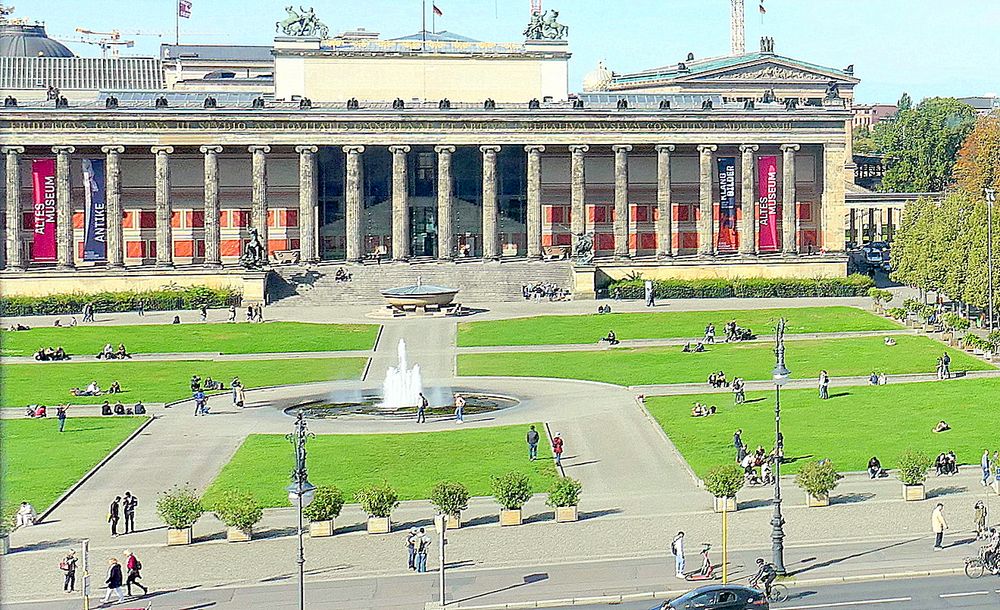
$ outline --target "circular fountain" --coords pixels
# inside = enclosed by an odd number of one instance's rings
[[[418,282],[419,284],[382,290],[380,293],[390,306],[402,308],[413,308],[442,307],[452,304],[459,290],[455,289],[431,285],[424,285]]]

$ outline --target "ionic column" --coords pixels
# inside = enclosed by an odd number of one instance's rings
[[[365,151],[365,146],[344,146],[343,149],[347,156],[346,165],[345,210],[347,249],[346,257],[349,262],[361,262],[363,255],[363,237],[361,231],[361,217],[363,209],[363,183],[361,155]]]
[[[589,151],[589,145],[570,145],[569,150],[571,154],[571,221],[572,243],[574,251],[580,236],[586,232],[585,212],[586,179],[585,174],[585,161],[584,154]]]
[[[21,156],[24,152],[24,147],[18,146],[3,146],[0,150],[5,156],[5,180],[6,242],[7,268],[11,270],[23,270],[27,267],[21,246],[20,231],[22,214],[21,197],[21,173],[20,169]]]
[[[155,156],[155,196],[156,218],[156,265],[160,267],[173,267],[172,233],[171,222],[171,180],[169,160],[169,156],[174,150],[172,146],[152,146],[151,151]]]
[[[453,197],[452,188],[453,182],[451,168],[452,155],[456,149],[454,145],[435,146],[435,151],[438,155],[438,182],[437,187],[438,209],[438,258],[442,260],[449,260],[453,258],[452,252],[453,248],[453,228],[452,224],[453,206]]]
[[[498,237],[498,214],[497,153],[501,150],[501,146],[480,146],[483,157],[482,190],[482,220],[483,242],[483,258],[487,260],[499,258],[501,254]]]
[[[524,147],[528,155],[527,160],[527,206],[526,213],[527,247],[527,257],[535,259],[541,258],[542,246],[541,183],[541,154],[546,149],[542,145],[529,145]]]
[[[57,236],[57,269],[72,269],[75,264],[74,241],[74,232],[72,220],[72,209],[70,175],[70,156],[76,149],[72,146],[55,146],[51,149],[56,155],[56,192]]]
[[[107,233],[107,260],[110,268],[124,268],[124,245],[122,221],[123,215],[121,196],[122,192],[121,181],[121,155],[124,151],[124,146],[118,145],[101,147],[101,151],[106,154],[106,211]]]
[[[657,199],[658,217],[656,226],[657,238],[657,256],[661,258],[671,257],[673,255],[672,232],[673,215],[672,211],[671,190],[670,155],[675,149],[675,145],[657,145],[655,149],[657,153]]]
[[[318,146],[298,146],[294,149],[299,155],[299,221],[300,261],[306,263],[312,263],[318,260],[316,245],[316,219],[318,200],[318,190],[317,186],[318,176],[316,169],[316,155],[318,151]]]
[[[392,260],[403,261],[409,257],[410,251],[410,233],[408,211],[408,179],[407,156],[411,149],[410,146],[403,145],[389,146],[392,158]]]
[[[613,228],[615,244],[614,255],[618,258],[628,258],[630,254],[629,235],[630,231],[628,193],[628,154],[632,149],[632,145],[616,145],[612,146],[615,157],[614,171],[615,175],[614,204],[614,217]]]
[[[266,255],[268,251],[268,223],[267,182],[266,154],[270,152],[270,146],[264,145],[253,145],[248,147],[252,161],[252,224],[257,230]]]
[[[796,144],[786,144],[781,146],[783,154],[783,166],[782,229],[782,252],[787,255],[798,255],[797,238],[797,211],[795,181],[795,152],[799,150],[800,146]]]
[[[717,145],[699,145],[698,150],[700,154],[700,197],[699,216],[697,224],[698,240],[698,254],[704,256],[713,256],[715,251],[713,217],[713,183],[712,160],[713,154],[717,149]]]
[[[756,254],[756,206],[757,202],[754,193],[754,153],[759,150],[759,145],[741,145],[741,203],[742,217],[740,226],[739,245],[740,254],[750,256]]]
[[[221,241],[218,161],[218,154],[222,152],[223,147],[218,145],[209,145],[200,147],[200,151],[204,154],[204,229],[205,251],[204,265],[208,267],[221,267],[221,254],[220,245]]]

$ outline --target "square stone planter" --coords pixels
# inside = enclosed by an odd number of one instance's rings
[[[556,522],[560,523],[573,522],[578,521],[579,518],[578,513],[578,506],[569,506],[565,507],[555,507],[555,514]]]
[[[311,538],[324,537],[330,537],[334,535],[335,528],[333,519],[328,520],[316,521],[311,521],[309,525],[309,534]]]
[[[921,501],[926,499],[925,487],[922,483],[917,485],[903,485],[903,499],[906,501]]]
[[[9,536],[5,535],[0,537],[0,556],[7,555],[10,551]]]
[[[992,484],[991,483],[992,488],[997,495],[1000,495],[1000,481],[994,480]]]
[[[501,509],[500,514],[500,526],[514,526],[523,524],[522,510],[520,509],[509,510],[505,509]]]
[[[227,535],[226,537],[228,542],[246,542],[252,540],[252,529],[247,530],[245,531],[239,528],[229,527],[227,530]]]
[[[446,523],[445,527],[449,530],[460,529],[462,524],[461,515],[460,513],[457,515],[448,515],[445,517]],[[440,522],[439,518],[435,518],[434,525],[435,523],[435,531],[440,532]]]
[[[188,545],[192,544],[192,527],[185,528],[168,528],[167,533],[167,545],[171,546]]]
[[[806,501],[807,507],[822,507],[829,506],[830,502],[829,494],[825,494],[816,496],[806,493]]]
[[[391,523],[389,517],[379,517],[369,516],[367,523],[367,532],[370,534],[386,534],[391,532]]]
[[[714,497],[714,511],[718,513],[727,512],[733,512],[737,511],[737,503],[735,497],[727,498]]]

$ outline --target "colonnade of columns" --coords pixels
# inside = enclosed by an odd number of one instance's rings
[[[299,199],[300,259],[305,262],[317,262],[318,146],[295,146],[299,162]],[[363,145],[343,146],[346,159],[345,208],[347,261],[359,261],[365,256],[361,221],[364,207]],[[171,217],[171,158],[173,146],[159,145],[148,148],[155,160],[156,266],[168,267],[173,264]],[[219,156],[225,148],[220,145],[205,145],[198,148],[204,157],[204,196],[205,266],[221,267],[220,240]],[[121,144],[101,147],[106,156],[107,258],[110,268],[124,267],[122,220]],[[26,149],[21,146],[0,147],[6,161],[6,260],[8,268],[25,269],[24,251],[19,247],[21,203],[21,157]],[[57,261],[59,268],[73,268],[74,248],[70,183],[70,160],[74,146],[54,146],[51,150],[56,155]],[[405,260],[409,255],[407,159],[410,145],[391,145],[392,259]],[[497,159],[501,145],[482,145],[482,206],[483,256],[487,259],[500,258]],[[457,148],[453,145],[434,146],[437,159],[438,258],[451,259],[454,252],[452,156]],[[657,164],[656,222],[657,256],[674,256],[673,205],[671,194],[671,158],[676,145],[655,145]],[[707,257],[716,254],[713,187],[713,160],[719,146],[712,144],[697,145],[699,155],[698,254]],[[614,157],[614,255],[618,258],[630,257],[628,158],[634,145],[618,144],[611,147]],[[541,156],[550,146],[533,144],[522,147],[527,155],[527,257],[538,258],[542,255],[542,197]],[[246,149],[251,155],[252,226],[256,228],[264,245],[268,244],[267,159],[271,146],[254,144]],[[796,254],[795,154],[800,145],[782,144],[783,226],[782,251],[787,254]],[[569,145],[571,230],[575,238],[585,232],[586,186],[585,162],[588,144]],[[754,156],[760,146],[748,143],[739,147],[742,161],[741,201],[752,209],[756,204],[754,193]],[[740,254],[752,255],[757,251],[755,213],[744,213],[740,227]]]

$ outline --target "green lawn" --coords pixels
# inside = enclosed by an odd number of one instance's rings
[[[54,417],[35,420],[26,419],[0,420],[0,444],[4,448],[0,467],[1,503],[6,508],[18,505],[22,501],[30,501],[40,514],[60,495],[145,421],[147,417],[121,417],[107,418],[87,417],[75,418],[71,411],[63,434],[58,433],[58,420]]]
[[[628,386],[633,385],[706,382],[710,372],[723,370],[731,381],[737,375],[749,380],[769,379],[774,365],[773,347],[769,342],[711,345],[706,353],[682,353],[679,347],[633,348],[571,352],[526,352],[462,354],[458,357],[458,374],[469,376],[505,376],[566,378],[597,381]],[[885,346],[882,337],[786,341],[786,359],[795,379],[815,377],[824,368],[833,376],[867,375],[876,370],[888,374],[934,372],[937,358],[946,350],[951,354],[953,371],[990,369],[994,367],[961,351],[948,348],[926,336],[896,336],[897,346]]]
[[[831,389],[831,399],[822,402],[814,390],[786,390],[781,393],[781,421],[787,459],[802,458],[782,467],[783,472],[794,472],[808,459],[830,458],[840,471],[863,471],[872,455],[878,456],[885,468],[893,468],[900,453],[908,448],[934,456],[943,451],[954,450],[960,463],[977,464],[984,449],[1000,450],[1000,439],[996,432],[995,404],[1000,392],[1000,379],[968,379],[947,381]],[[754,449],[759,444],[770,450],[774,442],[774,392],[748,392],[748,404],[733,406],[731,395],[695,395],[647,398],[649,409],[694,470],[702,477],[710,468],[735,459],[732,439],[734,431],[742,427],[744,442]],[[689,412],[695,401],[720,406],[717,414],[707,418],[692,418]],[[943,418],[953,429],[937,435],[931,429]]]
[[[554,315],[494,321],[468,322],[459,324],[458,345],[464,347],[507,345],[528,345],[594,343],[612,328],[620,339],[693,338],[702,336],[707,325],[712,322],[716,325],[717,337],[722,338],[724,325],[731,320],[736,320],[741,327],[748,327],[758,334],[771,334],[779,318],[783,316],[788,320],[787,333],[806,333],[891,330],[902,328],[897,323],[857,308],[838,306],[777,309],[699,311],[560,316]]]
[[[40,348],[62,346],[68,354],[75,356],[94,356],[109,342],[115,347],[124,342],[130,353],[168,353],[215,352],[236,354],[363,350],[372,349],[379,326],[370,324],[347,325],[288,322],[272,322],[264,324],[234,324],[216,323],[173,325],[80,326],[69,328],[43,327],[3,334],[2,356],[30,356]]]
[[[38,403],[50,405],[68,402],[75,404],[100,404],[106,399],[132,403],[140,400],[147,403],[171,401],[190,397],[190,377],[195,374],[204,378],[211,377],[227,384],[237,375],[247,388],[321,381],[359,378],[366,363],[366,358],[296,358],[290,359],[234,361],[183,361],[55,363],[4,365],[0,370],[2,389],[0,404],[6,407],[22,407],[28,404]],[[84,388],[93,380],[102,388],[106,388],[116,379],[124,390],[118,395],[90,397],[73,397],[68,393],[72,387]]]
[[[386,482],[396,490],[402,500],[427,499],[434,485],[443,479],[464,483],[473,496],[492,496],[490,477],[510,471],[519,471],[528,475],[536,492],[546,492],[556,475],[550,449],[544,439],[539,448],[539,461],[528,462],[525,438],[528,425],[488,428],[475,428],[438,432],[366,435],[319,435],[307,441],[309,478],[314,485],[335,485],[343,491],[348,502],[354,502],[354,493],[363,485]],[[222,490],[238,487],[248,489],[267,507],[289,506],[285,487],[290,483],[289,474],[294,465],[294,454],[291,446],[283,435],[250,435],[205,493],[205,501],[209,506]],[[538,431],[543,431],[542,424],[535,424]]]

